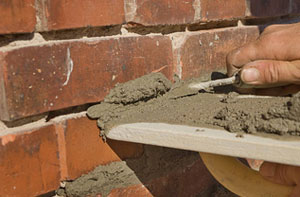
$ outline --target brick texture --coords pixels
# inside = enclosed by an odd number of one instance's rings
[[[193,163],[177,171],[168,174],[168,175],[154,179],[144,184],[153,195],[154,196],[210,196],[214,187],[215,181],[208,171],[200,158]]]
[[[29,126],[23,126],[18,129],[26,131],[18,134],[9,134],[0,137],[0,196],[35,196],[49,192],[58,188],[60,180],[72,180],[92,170],[99,165],[104,165],[114,161],[118,161],[130,158],[131,159],[139,157],[143,154],[143,145],[139,144],[122,142],[110,140],[106,144],[99,136],[99,129],[94,121],[89,119],[83,114],[53,120],[48,123],[42,123],[32,126],[32,129],[25,129]],[[143,192],[140,188],[136,188],[136,192]],[[122,190],[115,193],[127,193]]]
[[[2,89],[0,92],[0,98],[5,98],[0,101],[1,112],[0,117],[3,120],[11,120],[40,113],[82,104],[100,101],[108,93],[110,88],[118,82],[124,82],[138,77],[163,67],[162,71],[167,77],[172,77],[172,46],[169,37],[158,36],[148,37],[142,37],[128,37],[105,39],[92,39],[79,41],[51,43],[38,46],[31,46],[15,49],[0,53],[0,71],[2,71],[0,78]]]
[[[140,184],[141,185],[136,185],[124,188],[119,188],[112,190],[108,197],[121,197],[119,196],[126,197],[142,197],[140,196],[147,197],[152,197],[153,195],[151,193],[144,185]]]
[[[143,146],[143,144],[133,143],[123,141],[119,141],[107,139],[107,143],[110,147],[122,160],[136,158],[140,157],[142,155],[144,151]]]
[[[0,145],[0,196],[35,196],[41,194],[46,193],[55,189],[59,186],[60,173],[58,148],[54,126],[47,126],[42,128],[19,134],[8,135],[0,137],[1,144]]]
[[[99,129],[97,126],[95,121],[89,120],[86,116],[81,118],[67,120],[65,133],[66,149],[66,162],[68,171],[68,175],[67,179],[74,179],[92,170],[97,166],[107,164],[113,161],[119,161],[120,159],[137,157],[143,153],[142,145],[129,143],[125,143],[113,141],[109,141],[114,143],[114,148],[111,148],[108,143],[104,143],[102,139],[99,136]]]
[[[175,46],[175,57],[176,61],[174,66],[176,70],[175,72],[180,73],[183,79],[188,79],[194,77],[198,77],[210,73],[215,70],[226,70],[226,55],[232,50],[252,40],[255,40],[259,34],[259,31],[257,27],[242,27],[240,28],[228,28],[222,29],[188,33],[177,34],[175,38],[179,44]]]
[[[207,0],[165,0],[157,1],[153,0],[143,1],[138,1],[126,0],[125,8],[126,14],[126,22],[133,22],[145,25],[177,24],[186,24],[199,22],[201,21],[218,20],[234,18],[240,18],[245,15],[246,7],[245,1],[237,0],[231,0],[223,1],[219,0],[215,1]]]
[[[209,0],[169,0],[153,1],[155,0],[141,1],[125,0],[125,8],[126,22],[132,22],[144,25],[153,26],[151,25],[184,24],[189,24],[201,22],[217,21],[250,18],[258,18],[273,17],[287,15],[290,13],[290,6],[295,7],[294,12],[297,10],[297,0],[294,0],[293,5],[290,5],[290,1],[282,0],[268,0],[264,1],[258,0],[226,0],[228,1],[217,0],[213,1]]]
[[[171,80],[175,72],[183,79],[208,75],[213,71],[225,70],[226,56],[231,50],[256,39],[260,33],[258,27],[247,26],[179,32],[166,35],[158,34],[137,35],[131,34],[89,38],[73,39],[81,36],[92,27],[105,27],[93,29],[99,35],[112,34],[106,27],[111,26],[118,28],[127,23],[128,27],[137,27],[136,31],[171,32],[184,28],[184,25],[209,23],[200,28],[211,28],[220,23],[223,25],[232,24],[241,19],[274,19],[280,16],[300,15],[300,0],[140,0],[0,0],[0,46],[0,79],[0,121],[11,121],[48,112],[101,101],[115,84],[125,82],[155,71],[161,71]],[[92,170],[97,166],[126,159],[128,166],[134,170],[143,184],[122,188],[114,188],[108,196],[210,196],[216,183],[196,153],[194,158],[185,152],[178,153],[176,149],[160,152],[146,145],[109,140],[105,144],[99,136],[99,131],[95,120],[90,120],[82,113],[55,118],[46,123],[41,122],[9,129],[1,129],[9,134],[0,133],[0,196],[38,196],[57,189],[61,180],[72,180]],[[34,42],[37,40],[12,42],[30,36],[35,32],[55,32],[42,34],[47,40],[53,35],[61,40]],[[249,160],[250,166],[257,167],[259,163]],[[248,20],[253,24],[267,20]],[[175,164],[181,159],[186,163]],[[198,25],[193,25],[191,29],[198,29]],[[56,31],[72,29],[77,31]],[[12,34],[25,34],[25,36],[17,36]]]
[[[34,4],[35,0],[1,0],[0,3],[0,20],[1,18],[0,27],[0,34],[16,33],[20,33],[33,32],[35,27],[36,21]]]
[[[44,31],[49,30],[68,29],[73,28],[95,26],[104,26],[120,24],[124,23],[125,19],[124,12],[124,4],[123,0],[83,0],[38,0],[38,6],[40,10],[38,14],[40,20],[40,24],[38,26],[38,30]]]
[[[242,18],[245,16],[246,6],[246,2],[243,0],[225,0],[227,1],[219,0],[213,0],[215,1],[207,0],[201,0],[201,21],[220,20],[225,20],[238,18]]]

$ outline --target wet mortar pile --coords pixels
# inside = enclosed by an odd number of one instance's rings
[[[197,175],[201,180],[201,176],[208,177],[207,171],[202,171],[203,167],[199,159],[199,154],[195,152],[168,148],[155,146],[145,145],[143,156],[136,158],[126,159],[126,161],[121,161],[99,166],[89,173],[84,175],[73,181],[67,182],[55,192],[59,196],[70,196],[74,197],[91,196],[95,196],[100,195],[104,197],[108,196],[116,188],[124,188],[142,184],[150,191],[153,196],[189,196],[186,186],[177,186],[183,188],[176,191],[164,190],[164,194],[162,194],[160,188],[154,185],[162,179],[166,179],[161,177],[173,177],[168,179],[171,182],[163,187],[170,188],[174,184],[183,182],[179,180],[186,179],[181,175],[190,176],[194,176],[191,174],[182,173],[183,169],[188,171],[198,169],[199,173]],[[237,197],[222,186],[216,182],[211,188],[209,188],[205,191],[199,191],[199,196],[226,197]],[[204,180],[210,181],[209,178]],[[200,184],[196,180],[196,184]],[[177,193],[179,190],[181,193]]]
[[[107,196],[113,188],[127,187],[131,185],[135,185],[141,183],[133,171],[128,167],[124,161],[120,162],[115,162],[105,166],[99,166],[92,171],[88,174],[84,175],[72,182],[66,184],[64,188],[59,189],[56,193],[60,196],[73,196],[78,197],[95,194],[99,194],[99,193],[103,196]]]
[[[191,81],[184,82],[180,82],[173,84],[161,73],[153,73],[117,86],[116,86],[105,99],[102,103],[93,106],[88,109],[88,116],[93,119],[98,119],[97,122],[103,136],[113,127],[121,124],[141,122],[158,122],[221,129],[225,129],[230,132],[261,133],[277,134],[281,136],[285,135],[294,136],[300,136],[300,92],[292,97],[263,97],[247,95],[240,95],[234,92],[227,94],[217,94],[213,92],[200,93],[191,91],[187,87]]]
[[[121,124],[141,122],[157,122],[213,128],[226,130],[230,132],[244,133],[259,134],[263,133],[266,136],[274,137],[274,133],[281,138],[284,136],[290,136],[290,138],[299,140],[300,132],[300,93],[290,97],[260,97],[248,95],[239,95],[230,88],[226,87],[229,93],[217,93],[213,91],[201,93],[188,89],[189,84],[201,79],[183,82],[183,81],[172,84],[162,73],[153,73],[137,79],[116,86],[101,103],[93,106],[88,109],[88,116],[93,119],[97,119],[97,123],[101,131],[101,136],[105,138],[105,134],[113,127]],[[100,194],[105,197],[115,188],[121,188],[146,182],[182,168],[187,165],[191,165],[199,159],[198,153],[187,151],[171,149],[146,145],[142,157],[136,159],[126,160],[126,162],[117,162],[104,166],[100,166],[90,173],[79,178],[71,182],[66,183],[64,187],[57,190],[57,194],[61,196],[84,196],[94,194]],[[236,196],[229,192],[228,196]],[[225,196],[216,194],[215,196]]]

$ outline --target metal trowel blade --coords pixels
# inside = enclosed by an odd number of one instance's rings
[[[175,99],[198,94],[201,90],[206,91],[210,91],[211,89],[212,88],[220,86],[235,84],[237,84],[237,82],[238,80],[236,75],[233,76],[228,78],[215,80],[203,82],[194,82],[185,84],[181,86],[179,86],[176,90],[176,86],[172,91],[172,95],[175,95],[172,97],[171,95],[171,98]]]

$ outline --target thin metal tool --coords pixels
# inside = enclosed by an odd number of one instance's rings
[[[228,78],[215,80],[204,82],[197,83],[193,83],[188,86],[191,89],[200,90],[205,89],[203,90],[207,89],[220,86],[229,85],[234,85],[238,87],[249,88],[250,86],[252,87],[254,86],[248,85],[242,82],[241,78],[240,76],[241,72],[240,70],[233,75],[233,76]]]
[[[193,83],[189,85],[189,88],[193,89],[197,89],[198,90],[211,88],[221,86],[235,84],[239,84],[240,82],[240,78],[237,73],[236,75],[233,76],[228,78],[215,80],[204,82],[197,83]]]
[[[205,82],[195,83],[189,84],[189,89],[196,90],[209,89],[215,87],[229,85],[233,85],[239,88],[269,88],[282,86],[287,85],[287,83],[271,84],[248,84],[244,83],[241,79],[241,70],[239,70],[231,77],[223,79],[214,80]]]

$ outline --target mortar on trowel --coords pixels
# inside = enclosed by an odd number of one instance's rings
[[[251,170],[238,162],[235,158],[221,155],[228,155],[238,157],[261,159],[276,162],[297,165],[300,163],[300,143],[297,141],[283,141],[245,134],[243,138],[237,138],[235,134],[220,129],[202,128],[183,125],[168,124],[162,123],[140,123],[123,124],[114,127],[104,134],[109,138],[124,141],[154,145],[187,150],[198,151],[207,167],[217,180],[230,190],[241,196],[286,196],[290,192],[292,188],[271,183],[262,179],[258,173]],[[104,102],[113,104],[113,108],[106,108],[104,103],[100,111],[93,106],[88,111],[90,118],[96,118],[102,115],[101,110],[115,110],[121,104],[130,104],[134,103],[138,100],[147,100],[163,94],[171,88],[167,81],[163,81],[159,78],[152,78],[136,79],[142,81],[134,81],[138,85],[133,88],[129,89],[121,84],[117,86],[118,90],[110,93]],[[233,76],[229,78],[201,83],[194,83],[188,84],[187,95],[196,94],[201,90],[223,85],[233,84],[239,87],[245,87],[240,78],[240,71]],[[136,92],[129,97],[126,97],[128,92]],[[103,123],[98,123],[101,129]],[[185,97],[184,93],[179,97]],[[147,86],[147,88],[142,87]]]

